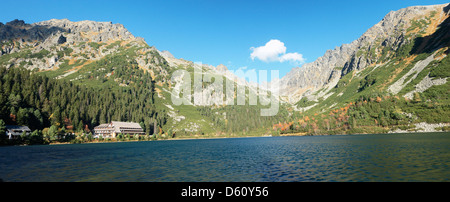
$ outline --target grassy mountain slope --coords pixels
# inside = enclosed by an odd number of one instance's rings
[[[274,128],[286,133],[293,132],[304,132],[308,134],[372,133],[386,132],[399,129],[415,131],[421,129],[414,125],[422,122],[431,123],[445,123],[439,129],[448,130],[448,123],[450,123],[450,104],[449,100],[450,90],[448,80],[450,69],[450,60],[448,56],[450,43],[450,28],[447,5],[442,11],[435,11],[429,12],[422,16],[417,16],[399,30],[402,41],[398,47],[386,46],[381,37],[369,45],[370,49],[362,48],[357,51],[356,57],[365,58],[371,58],[372,63],[364,68],[337,67],[334,69],[343,73],[334,88],[329,89],[323,88],[318,90],[312,96],[315,100],[304,97],[294,105],[296,110],[301,109],[286,121],[274,125]],[[326,96],[316,96],[323,91]]]

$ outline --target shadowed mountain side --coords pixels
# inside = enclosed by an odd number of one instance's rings
[[[432,34],[427,36],[421,37],[416,38],[414,45],[410,53],[411,54],[431,53],[441,48],[448,47],[450,47],[450,18],[445,19],[441,24],[440,23],[437,30]],[[450,7],[450,3],[448,6],[444,7],[444,13],[448,14]],[[447,55],[449,53],[449,49],[447,49],[446,51]]]
[[[40,41],[44,41],[50,36],[56,33],[61,32],[67,32],[69,31],[63,28],[45,25],[33,25],[25,23],[23,20],[15,20],[7,23],[6,24],[0,23],[0,41],[4,41],[18,39],[23,39],[28,41],[32,41],[36,40]]]

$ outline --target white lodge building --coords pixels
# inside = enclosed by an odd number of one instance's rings
[[[127,122],[111,121],[111,123],[107,124],[101,124],[98,126],[94,127],[94,137],[97,138],[101,136],[104,138],[115,138],[117,134],[136,134],[141,135],[145,134],[141,126],[137,123],[131,122]]]
[[[10,125],[6,125],[6,134],[8,137],[8,139],[16,139],[20,136],[25,132],[28,136],[31,132],[31,130],[26,126]]]

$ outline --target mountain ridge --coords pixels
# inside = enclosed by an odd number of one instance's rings
[[[197,63],[175,57],[168,51],[161,51],[150,45],[142,38],[133,36],[123,25],[106,22],[85,21],[73,22],[67,19],[56,19],[30,24],[17,19],[0,26],[0,63],[0,72],[11,75],[0,78],[4,80],[5,95],[0,94],[0,118],[11,124],[26,123],[28,119],[32,120],[34,111],[45,120],[36,128],[53,126],[70,131],[88,131],[98,124],[112,120],[140,122],[148,133],[162,135],[166,138],[177,135],[186,136],[209,134],[213,137],[256,135],[278,135],[282,133],[317,134],[377,133],[416,128],[430,122],[440,127],[447,127],[450,103],[448,85],[450,34],[449,12],[450,4],[439,5],[410,7],[390,12],[380,21],[351,43],[329,50],[315,61],[294,69],[280,79],[272,81],[269,85],[280,85],[279,113],[271,117],[263,117],[258,113],[266,106],[249,104],[250,94],[258,94],[270,89],[263,89],[237,76],[224,65],[215,66]],[[245,105],[210,104],[219,101],[236,103],[238,93],[235,88],[231,97],[225,97],[225,91],[214,91],[216,83],[211,81],[202,81],[202,91],[191,88],[188,104],[177,106],[170,102],[173,95],[179,93],[177,86],[180,77],[171,78],[178,69],[193,79],[217,76],[223,78],[222,84],[229,81],[237,87],[245,86]],[[97,96],[95,101],[101,108],[82,113],[84,106],[76,99],[87,99],[74,93],[80,87],[84,94]],[[19,92],[21,80],[15,80],[17,84],[11,83],[13,78],[27,77],[31,75],[31,79],[45,83],[26,84],[37,92]],[[75,96],[74,100],[57,97],[55,89],[45,89],[47,79],[70,93],[64,93],[68,97]],[[122,96],[119,103],[114,103],[114,96]],[[200,100],[206,93],[209,97]],[[149,114],[138,114],[142,110]],[[50,96],[44,92],[53,92]],[[81,101],[90,103],[90,99]]]
[[[380,58],[373,58],[367,57],[367,54],[358,54],[364,47],[369,51],[381,52],[383,50],[372,50],[371,48],[376,39],[383,41],[378,41],[382,47],[387,47],[394,48],[394,51],[407,42],[404,38],[406,34],[406,27],[410,27],[411,20],[420,16],[425,16],[431,12],[435,11],[438,15],[445,16],[439,20],[442,22],[448,18],[450,4],[446,4],[425,6],[413,6],[390,12],[379,22],[367,30],[362,36],[348,44],[344,44],[332,50],[327,50],[324,55],[313,62],[305,64],[301,67],[295,68],[285,76],[280,79],[280,95],[284,96],[284,100],[290,103],[296,103],[305,95],[310,95],[328,84],[331,89],[341,77],[353,69],[361,70],[370,65],[374,65]],[[339,67],[341,71],[334,69]],[[310,75],[315,75],[312,77],[307,77]]]

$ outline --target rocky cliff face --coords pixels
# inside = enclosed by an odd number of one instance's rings
[[[54,19],[46,21],[34,23],[35,24],[27,24],[22,20],[15,20],[4,24],[0,23],[0,41],[19,39],[30,41],[44,41],[53,36],[57,35],[59,38],[63,33],[72,34],[69,41],[91,40],[94,42],[99,42],[118,39],[127,40],[135,37],[120,24],[113,24],[110,22],[103,22],[87,21],[73,22],[66,19]],[[81,36],[82,34],[92,34],[88,37]]]
[[[389,12],[381,21],[368,30],[358,39],[349,44],[345,44],[332,50],[328,50],[324,55],[315,61],[293,69],[291,72],[278,81],[280,85],[280,94],[284,100],[291,103],[295,103],[303,97],[308,96],[323,88],[331,89],[335,86],[340,78],[353,70],[361,70],[367,67],[384,63],[397,56],[402,53],[402,48],[412,45],[412,42],[418,37],[423,37],[435,33],[438,29],[448,18],[450,4],[442,4],[444,5],[422,6],[415,6]],[[443,45],[439,43],[430,48],[436,49]],[[443,37],[448,38],[448,34],[443,34]],[[438,40],[442,42],[446,40]]]
[[[52,19],[52,20],[40,22],[32,24],[27,24],[22,20],[16,20],[9,22],[4,25],[0,23],[0,42],[17,41],[32,46],[41,45],[41,48],[48,49],[52,46],[64,44],[64,43],[73,44],[81,42],[97,42],[95,43],[122,40],[131,40],[136,38],[121,24],[113,24],[110,22],[100,22],[88,21],[72,22],[66,19],[59,20],[57,19]],[[18,49],[22,46],[11,46],[9,47],[2,47],[2,54],[9,53],[15,48]]]
[[[51,20],[45,21],[32,24],[32,26],[37,27],[45,27],[56,28],[62,30],[67,33],[69,37],[67,41],[69,43],[77,41],[105,42],[113,40],[125,40],[136,39],[122,24],[112,24],[112,22],[99,22],[84,20],[86,21],[74,22],[64,19],[60,20],[56,19]],[[58,33],[54,34],[58,36]]]
[[[29,69],[38,69],[41,71],[56,70],[62,67],[72,66],[73,68],[64,73],[69,74],[76,72],[83,66],[99,60],[107,56],[132,47],[139,49],[135,58],[131,58],[139,67],[149,71],[154,75],[158,74],[167,75],[167,70],[162,68],[162,64],[167,63],[163,58],[158,56],[157,50],[153,47],[148,46],[146,42],[142,38],[133,36],[123,25],[109,22],[82,21],[78,22],[73,22],[66,19],[53,19],[51,20],[29,24],[21,20],[16,20],[4,24],[0,23],[0,56],[4,55],[0,61],[0,66],[12,67],[19,66]],[[57,78],[67,76],[68,75],[64,74]]]

